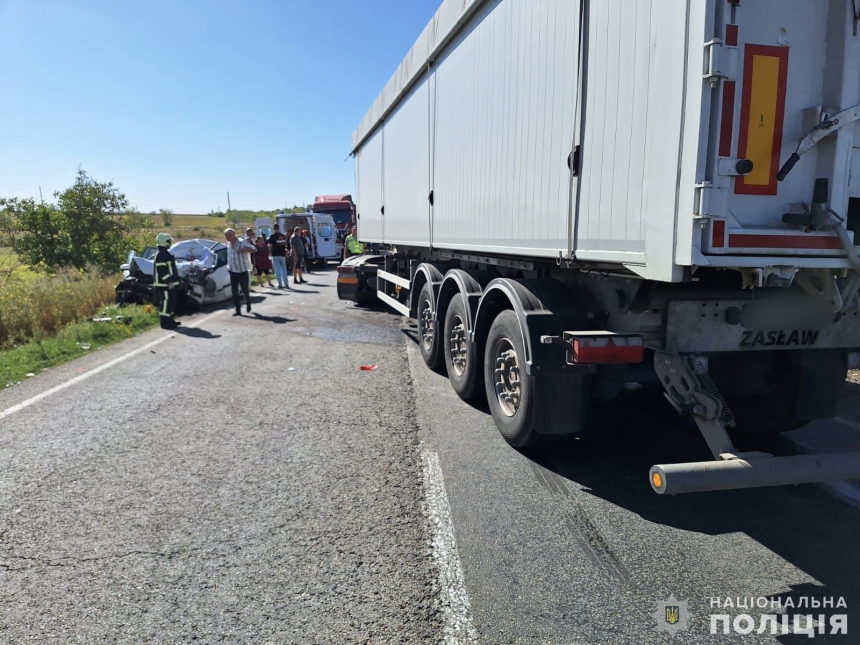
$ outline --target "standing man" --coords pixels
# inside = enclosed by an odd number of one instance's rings
[[[353,226],[350,234],[346,237],[344,245],[344,259],[356,255],[361,255],[365,253],[364,245],[357,240],[357,227]]]
[[[294,284],[307,283],[303,280],[302,273],[302,269],[305,259],[305,245],[301,235],[301,228],[296,226],[290,239],[290,247],[292,252]]]
[[[287,244],[287,240],[286,236],[280,233],[278,225],[273,225],[273,231],[268,240],[271,255],[275,274],[278,284],[279,289],[289,288],[286,258]]]
[[[178,274],[174,257],[168,250],[174,241],[167,232],[159,233],[156,239],[157,249],[154,265],[154,275],[153,285],[155,289],[159,308],[160,324],[162,329],[174,329],[180,326],[174,319],[178,298],[178,288],[180,280]]]
[[[303,264],[303,271],[309,274],[313,274],[310,270],[309,259],[312,261],[314,254],[313,252],[311,239],[308,230],[302,228],[301,235],[305,248],[305,258]]]
[[[224,231],[227,242],[227,250],[228,270],[230,274],[231,287],[233,304],[235,308],[235,315],[241,315],[241,306],[239,296],[240,287],[245,297],[247,312],[251,312],[250,281],[250,273],[251,267],[250,254],[255,251],[254,247],[243,239],[239,239],[234,229],[229,228]]]
[[[255,236],[253,228],[247,228],[244,240],[251,245],[254,249],[249,259],[249,263],[250,267],[249,272],[249,285],[251,285],[255,263],[255,258],[257,250]],[[262,285],[262,281],[258,281],[260,287]]]

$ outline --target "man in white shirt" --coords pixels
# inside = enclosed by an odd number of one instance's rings
[[[241,315],[241,307],[239,295],[239,289],[241,289],[245,297],[247,312],[251,312],[250,282],[249,278],[251,263],[250,256],[255,250],[252,245],[238,237],[234,229],[229,228],[224,231],[227,242],[227,250],[228,270],[230,274],[232,298],[235,309],[235,315]]]

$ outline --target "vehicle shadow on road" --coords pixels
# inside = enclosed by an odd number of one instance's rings
[[[257,312],[252,312],[249,314],[244,314],[243,313],[244,317],[248,317],[253,319],[272,323],[277,324],[285,324],[289,322],[295,322],[295,319],[291,319],[280,316],[269,316],[263,315]]]
[[[214,334],[204,329],[199,328],[179,327],[174,332],[188,337],[204,339],[216,339],[222,336],[219,334]]]
[[[795,590],[782,596],[803,595],[845,597],[852,623],[860,619],[860,551],[856,548],[860,527],[860,513],[815,485],[790,486],[667,496],[654,494],[648,481],[651,465],[712,460],[711,455],[692,422],[681,419],[669,420],[674,413],[664,400],[665,409],[655,410],[661,403],[659,398],[646,400],[644,393],[625,397],[597,410],[590,420],[589,429],[596,436],[577,440],[567,440],[523,453],[537,465],[558,476],[562,488],[575,491],[581,486],[584,491],[630,511],[651,522],[708,535],[743,533],[820,582],[813,590]],[[791,444],[781,437],[769,437],[765,443],[768,449],[778,455],[794,454]],[[844,609],[830,609],[820,613],[847,613]],[[806,642],[781,639],[783,643]]]

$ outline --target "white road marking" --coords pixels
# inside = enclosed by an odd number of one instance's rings
[[[447,645],[473,645],[477,643],[477,635],[472,621],[469,597],[465,588],[464,578],[454,534],[452,517],[439,458],[436,452],[423,445],[420,452],[424,483],[424,511],[429,523],[433,556],[438,570],[438,580],[443,623],[443,642]]]
[[[424,495],[422,505],[430,533],[432,553],[438,574],[439,599],[443,626],[443,644],[448,645],[477,645],[478,639],[473,623],[470,602],[465,583],[454,531],[451,509],[438,454],[426,443],[422,441],[419,449],[422,468]],[[406,342],[407,355],[412,382],[416,382],[416,369],[423,369],[423,362],[419,357],[419,351],[416,344]]]
[[[0,412],[0,419],[5,418],[53,395],[110,368],[127,359],[146,351],[170,338],[172,334],[167,334],[139,348],[92,369],[69,380],[45,391],[9,408]],[[218,311],[184,327],[189,328],[195,328],[223,312]]]

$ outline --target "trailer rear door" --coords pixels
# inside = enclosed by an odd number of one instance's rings
[[[715,40],[710,53],[714,100],[711,116],[707,182],[700,185],[703,222],[702,250],[708,255],[803,256],[842,256],[840,241],[832,233],[810,232],[782,223],[783,214],[799,210],[800,202],[811,202],[815,178],[828,178],[830,206],[841,215],[846,215],[849,193],[849,170],[856,124],[840,129],[805,154],[781,183],[775,176],[806,134],[829,116],[860,103],[860,36],[856,36],[857,21],[850,2],[824,2],[804,0],[752,0],[743,3],[725,2],[716,4]]]

